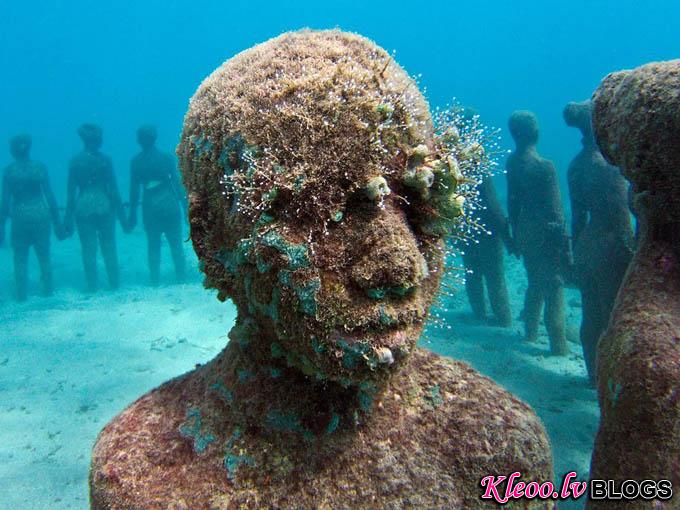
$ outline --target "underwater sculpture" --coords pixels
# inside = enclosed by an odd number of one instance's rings
[[[15,161],[3,170],[2,197],[0,203],[0,244],[4,238],[6,219],[12,219],[11,243],[13,251],[16,299],[20,301],[26,300],[28,281],[28,258],[30,247],[34,249],[40,266],[43,295],[51,295],[53,291],[53,281],[50,254],[50,238],[53,226],[57,236],[61,239],[63,233],[55,198],[50,185],[46,166],[42,163],[29,159],[32,142],[30,135],[17,135],[10,140],[10,151]]]
[[[528,479],[549,480],[552,476],[550,446],[541,423],[528,406],[468,366],[415,347],[442,274],[444,237],[462,216],[463,174],[484,158],[483,150],[453,128],[436,135],[427,105],[416,85],[385,51],[361,36],[335,31],[302,31],[285,34],[234,56],[203,82],[190,103],[178,152],[189,203],[191,237],[208,285],[236,304],[238,316],[227,347],[213,360],[145,395],[103,429],[94,448],[90,479],[93,509],[174,508],[482,508],[480,480],[488,472],[519,470]],[[521,500],[513,508],[550,508],[550,504]]]
[[[84,150],[70,161],[67,188],[67,205],[64,220],[64,228],[68,236],[73,234],[75,222],[81,243],[82,257],[88,291],[93,292],[98,288],[96,261],[98,243],[104,260],[110,287],[115,290],[119,284],[119,270],[116,243],[115,225],[116,217],[127,230],[127,225],[115,176],[110,158],[99,150],[102,144],[102,131],[99,126],[92,124],[82,124],[77,131],[84,145]]]
[[[596,377],[596,357],[598,340],[606,328],[617,293],[633,253],[634,241],[628,206],[628,184],[618,169],[605,161],[595,143],[591,125],[591,101],[569,103],[563,111],[566,124],[581,130],[583,148],[570,164],[568,171],[568,177],[572,217],[572,239],[575,281],[581,293],[583,314],[580,334],[588,375],[594,385]]]
[[[142,207],[142,217],[148,244],[148,259],[151,285],[159,284],[161,236],[165,234],[174,263],[177,281],[183,281],[185,272],[185,262],[182,244],[182,212],[185,208],[185,200],[173,157],[158,150],[155,145],[157,135],[155,127],[146,125],[139,128],[137,132],[137,141],[143,150],[132,159],[130,170],[130,208],[128,222],[129,228],[133,229],[137,222],[137,210],[139,202],[139,189],[143,188]]]
[[[505,245],[509,251],[513,251],[508,222],[501,208],[492,179],[488,177],[479,186],[479,200],[481,208],[479,214],[479,219],[489,232],[479,232],[474,241],[465,246],[463,258],[466,269],[473,272],[466,275],[465,284],[469,302],[476,318],[486,321],[487,315],[484,288],[485,282],[488,292],[489,300],[493,314],[493,324],[503,327],[510,327],[512,319],[508,293],[505,276],[503,246]]]
[[[545,304],[544,316],[546,329],[550,340],[551,354],[564,356],[568,353],[564,307],[564,274],[570,264],[570,258],[563,211],[556,171],[552,162],[539,156],[536,147],[538,140],[538,123],[534,113],[527,111],[516,111],[509,118],[509,129],[517,148],[509,157],[506,165],[508,188],[508,211],[515,252],[522,257],[528,280],[523,313],[526,340],[533,342],[537,340],[541,311]]]
[[[600,340],[597,359],[598,385],[601,419],[592,458],[591,477],[599,479],[671,480],[675,489],[680,483],[680,250],[680,142],[680,60],[646,64],[634,70],[612,73],[603,80],[593,97],[593,124],[596,140],[605,158],[619,167],[634,187],[640,223],[639,243],[620,289],[608,329]],[[611,508],[630,509],[680,508],[679,498],[675,495],[673,501],[662,503],[652,500],[589,502],[589,509]]]

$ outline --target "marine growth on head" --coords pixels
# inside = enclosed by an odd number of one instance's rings
[[[483,146],[486,133],[475,118],[469,120],[455,110],[438,113],[433,121],[427,103],[415,83],[388,53],[363,37],[338,31],[302,31],[284,34],[233,57],[206,79],[191,101],[178,151],[184,180],[190,199],[191,237],[206,276],[206,285],[216,288],[221,299],[232,298],[239,311],[237,336],[254,339],[249,349],[265,363],[285,363],[319,379],[329,379],[348,386],[378,383],[404,362],[419,337],[440,281],[445,237],[463,236],[475,202],[475,185],[493,166]]]

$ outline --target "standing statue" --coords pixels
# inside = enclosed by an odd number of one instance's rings
[[[557,175],[552,162],[541,157],[536,150],[538,138],[538,124],[535,115],[528,111],[517,111],[509,118],[509,130],[516,144],[516,149],[507,160],[508,210],[514,245],[517,254],[521,256],[527,273],[528,282],[523,313],[526,339],[531,342],[536,342],[542,307],[545,303],[544,317],[552,354],[564,356],[568,353],[564,307],[563,276],[570,264],[568,243]]]
[[[105,264],[110,286],[113,290],[119,286],[119,270],[116,244],[115,225],[116,217],[127,230],[123,208],[110,158],[99,150],[102,144],[102,131],[99,126],[92,124],[83,124],[77,131],[84,144],[84,150],[72,159],[69,166],[67,194],[67,204],[64,221],[66,235],[72,235],[75,221],[81,244],[83,262],[88,292],[94,292],[98,288],[96,261],[97,247],[99,243]]]
[[[489,177],[479,185],[479,200],[481,208],[479,214],[479,219],[488,231],[478,233],[474,240],[465,247],[463,259],[466,270],[470,271],[466,276],[465,287],[472,310],[476,318],[483,321],[487,321],[487,314],[484,290],[485,282],[493,315],[492,324],[504,327],[510,327],[512,322],[511,310],[505,276],[503,244],[512,252],[512,245],[508,221],[503,212],[497,196],[493,180]]]
[[[131,160],[130,181],[130,207],[128,224],[131,230],[136,225],[140,186],[143,190],[142,205],[142,216],[148,243],[148,260],[151,284],[157,286],[159,282],[160,264],[161,236],[165,234],[174,262],[177,281],[183,281],[185,273],[185,263],[182,242],[182,213],[187,206],[179,180],[174,159],[171,155],[159,151],[155,146],[157,136],[155,127],[146,125],[139,128],[137,132],[137,139],[142,151]]]
[[[46,166],[42,162],[30,160],[30,152],[32,143],[30,135],[17,135],[10,140],[10,151],[15,161],[4,169],[2,187],[2,196],[0,204],[0,245],[4,238],[6,219],[11,218],[12,225],[11,240],[14,256],[14,269],[17,300],[22,301],[27,298],[28,270],[28,259],[29,249],[33,247],[40,266],[43,295],[49,296],[53,291],[53,281],[50,254],[50,238],[53,226],[58,237],[62,238],[62,230],[55,198],[50,185]]]
[[[591,102],[569,103],[564,110],[565,123],[582,131],[583,148],[570,164],[568,174],[572,216],[572,238],[575,280],[581,293],[583,314],[580,334],[586,366],[591,383],[595,384],[596,372],[595,361],[598,341],[607,326],[616,295],[633,253],[634,240],[628,207],[628,184],[618,169],[605,161],[595,143],[591,125]]]
[[[597,359],[598,385],[601,419],[595,443],[590,476],[595,479],[628,480],[669,480],[675,493],[680,485],[680,176],[680,60],[646,64],[634,70],[612,73],[603,80],[593,97],[593,124],[596,140],[605,158],[619,167],[633,185],[640,226],[638,246],[619,291],[608,329],[600,340]],[[680,508],[680,498],[674,495],[672,501],[648,500],[589,501],[587,509],[643,510]]]
[[[468,366],[415,347],[442,276],[445,226],[455,231],[465,213],[459,185],[467,171],[484,158],[481,146],[448,129],[447,135],[435,134],[427,103],[412,80],[385,51],[361,36],[335,31],[304,31],[286,34],[238,54],[208,77],[191,100],[178,153],[189,200],[190,234],[208,285],[235,303],[238,315],[227,346],[214,360],[144,395],[103,429],[94,448],[90,480],[92,509],[190,508],[195,510],[236,508],[475,509],[494,506],[480,497],[482,476],[519,470],[526,479],[552,479],[550,448],[543,427],[529,407]],[[515,509],[552,508],[552,502],[518,500]]]

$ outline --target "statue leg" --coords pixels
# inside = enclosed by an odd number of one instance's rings
[[[498,325],[502,327],[510,327],[512,322],[511,311],[503,264],[503,260],[502,245],[498,247],[494,246],[494,250],[490,251],[486,266],[485,275],[491,306]]]
[[[117,250],[115,232],[115,217],[112,215],[106,215],[99,219],[99,227],[98,232],[99,240],[106,269],[109,283],[111,289],[117,289],[119,285],[119,267],[117,255]]]
[[[39,238],[34,245],[34,247],[41,271],[41,277],[43,296],[51,296],[53,292],[53,278],[50,253],[50,231],[48,230],[45,232],[40,234]]]
[[[185,258],[182,244],[181,225],[181,220],[178,218],[170,227],[165,230],[165,235],[169,245],[175,268],[177,282],[183,282],[185,278]]]
[[[19,301],[23,301],[27,299],[28,261],[29,245],[28,241],[18,236],[13,236],[13,251],[14,265],[15,285],[16,299]]]
[[[97,281],[96,255],[97,247],[97,236],[94,224],[92,218],[80,218],[77,222],[77,228],[79,237],[81,244],[81,252],[87,287],[87,292],[95,292],[98,286]]]
[[[487,315],[483,283],[483,277],[480,265],[475,257],[465,257],[464,260],[466,269],[473,272],[466,274],[465,285],[466,291],[472,312],[477,319],[485,320]]]
[[[524,309],[523,316],[525,324],[525,339],[530,342],[536,342],[538,337],[538,333],[541,311],[543,304],[543,296],[542,287],[537,269],[534,262],[525,257],[525,266],[527,274],[528,284],[525,296]]]
[[[545,290],[545,324],[549,335],[551,351],[552,355],[565,356],[569,353],[566,337],[566,328],[564,308],[564,297],[563,286],[557,275],[553,275],[547,283],[547,287]]]
[[[146,233],[147,237],[148,259],[148,263],[150,274],[150,282],[152,286],[156,286],[159,284],[160,276],[160,260],[161,238],[161,232],[156,228],[147,226]]]

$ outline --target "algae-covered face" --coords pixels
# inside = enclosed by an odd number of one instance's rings
[[[272,357],[279,357],[318,378],[331,378],[348,384],[383,378],[404,361],[416,343],[438,285],[441,268],[441,250],[437,238],[424,235],[411,219],[414,213],[404,199],[404,186],[396,179],[379,177],[379,197],[373,194],[376,177],[368,173],[364,185],[356,190],[353,185],[341,190],[318,189],[312,187],[306,191],[310,194],[334,192],[347,193],[347,202],[341,211],[323,227],[278,215],[276,207],[269,208],[266,219],[249,239],[250,246],[243,258],[250,261],[237,269],[235,286],[244,289],[245,306],[263,330],[276,332],[276,341],[270,347]]]
[[[363,37],[334,31],[287,33],[234,57],[207,79],[193,98],[178,151],[185,183],[190,195],[191,235],[209,286],[219,289],[220,297],[233,299],[240,315],[232,337],[266,363],[285,363],[321,380],[330,379],[348,386],[383,382],[415,347],[439,284],[442,267],[443,239],[463,213],[463,166],[477,162],[483,152],[478,144],[464,144],[455,129],[436,135],[426,103],[416,85],[385,52]]]

